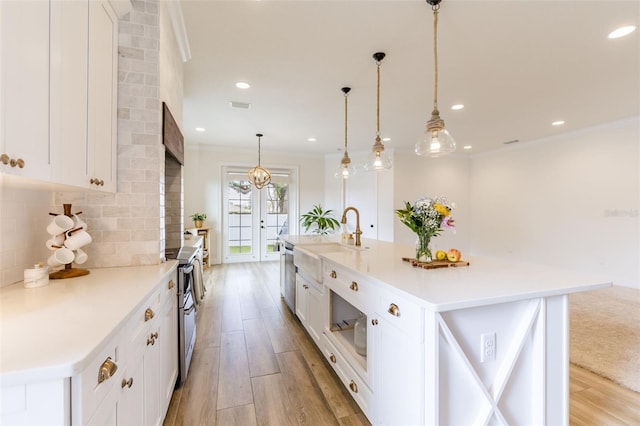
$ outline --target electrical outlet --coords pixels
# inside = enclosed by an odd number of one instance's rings
[[[483,363],[491,361],[495,361],[496,357],[496,335],[495,331],[490,333],[485,333],[481,335],[481,362]]]

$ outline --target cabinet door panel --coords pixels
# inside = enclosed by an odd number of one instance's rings
[[[311,285],[309,287],[307,298],[307,317],[308,323],[306,327],[309,333],[317,345],[320,345],[320,339],[325,322],[325,311],[323,301],[323,294]]]
[[[1,1],[0,6],[0,61],[1,65],[0,100],[0,154],[6,154],[12,159],[23,159],[24,168],[0,164],[0,172],[24,176],[48,181],[51,176],[49,137],[49,2],[45,1],[20,2],[16,1]]]
[[[52,22],[51,33],[51,124],[53,180],[64,184],[86,186],[88,172],[87,163],[87,73],[88,47],[88,22],[89,4],[87,0],[76,1],[55,1],[51,3]]]
[[[90,163],[88,166],[89,176],[105,182],[92,188],[115,191],[116,128],[117,70],[117,18],[106,1],[91,1],[89,15],[89,46],[88,69],[88,158]]]
[[[142,359],[138,357],[131,360],[130,364],[123,374],[123,383],[116,385],[119,392],[119,398],[117,404],[117,425],[140,425],[144,424],[143,414],[144,400],[144,390],[142,366]],[[126,380],[126,385],[122,385]]]

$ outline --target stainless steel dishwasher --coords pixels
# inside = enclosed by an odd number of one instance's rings
[[[293,313],[295,314],[296,284],[296,267],[294,263],[294,255],[293,253],[294,245],[285,241],[282,255],[284,259],[283,266],[283,275],[284,281],[283,286],[283,292],[282,294],[286,303]]]

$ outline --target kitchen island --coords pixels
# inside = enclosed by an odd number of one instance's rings
[[[106,424],[120,422],[154,424],[163,419],[177,377],[176,261],[169,261],[158,265],[93,269],[86,276],[60,280],[51,280],[48,286],[26,289],[20,282],[0,289],[0,394],[2,400],[1,424]]]
[[[401,258],[415,256],[413,247],[379,241],[363,240],[362,247],[343,246],[331,238],[307,237],[290,237],[298,256],[300,288],[314,288],[322,294],[323,303],[307,312],[303,323],[308,330],[320,330],[319,337],[314,339],[336,372],[373,424],[568,424],[568,294],[611,286],[608,280],[574,271],[484,257],[464,256],[471,265],[427,270],[413,266]],[[354,341],[357,330],[350,329],[350,322],[359,316],[365,316],[367,349],[364,355],[355,350]],[[321,277],[313,277],[307,262],[302,260],[309,255],[321,261]],[[338,323],[347,324],[344,330],[338,330]]]

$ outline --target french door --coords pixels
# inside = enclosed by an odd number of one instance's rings
[[[236,169],[226,166],[223,170],[224,175],[223,226],[223,254],[225,263],[256,261],[277,260],[280,254],[277,250],[278,235],[289,234],[288,226],[294,216],[291,207],[293,198],[292,193],[295,188],[293,182],[294,173],[290,170],[271,170],[272,176],[270,184],[258,191],[247,179],[246,169]]]

